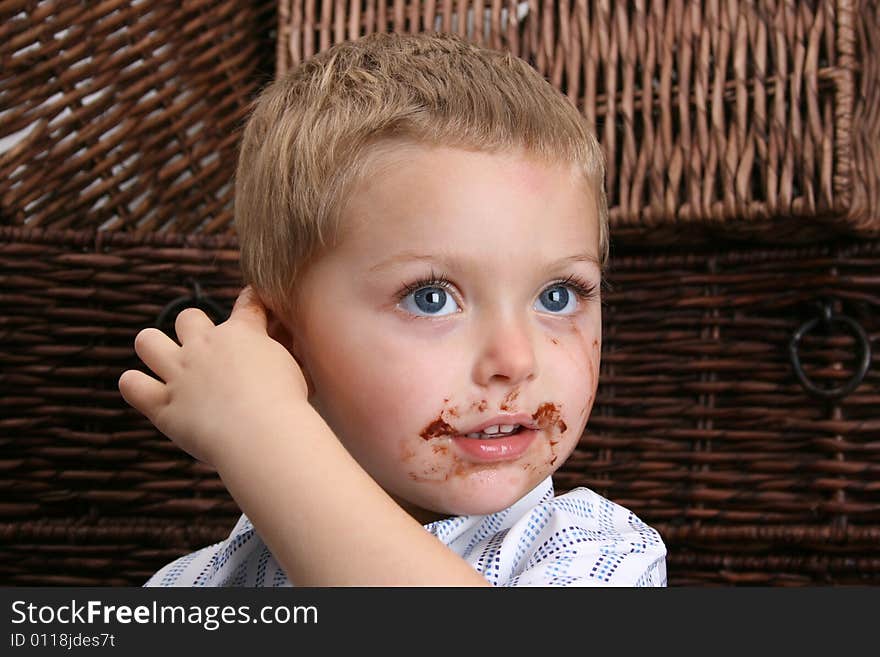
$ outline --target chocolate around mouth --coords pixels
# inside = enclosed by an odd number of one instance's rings
[[[564,433],[567,428],[556,405],[552,403],[548,402],[541,405],[532,417],[540,431],[554,425],[558,426],[560,433]],[[425,440],[429,440],[445,436],[453,437],[463,435],[465,435],[443,420],[441,415],[423,430],[419,435]],[[521,426],[517,433],[523,430],[528,430],[528,427]]]
[[[567,430],[567,426],[561,418],[561,413],[555,404],[548,402],[541,405],[532,417],[541,429],[556,425],[562,434]]]
[[[455,437],[467,437],[467,435],[457,430],[443,420],[438,418],[424,430],[420,434],[423,439],[428,440],[444,436]],[[500,434],[495,438],[502,438],[509,437],[530,429],[519,424],[517,429],[510,433]],[[491,434],[487,434],[485,438],[479,439],[493,439]]]
[[[422,431],[420,435],[423,439],[428,440],[444,436],[454,436],[459,434],[452,426],[445,422],[442,418],[438,418]]]

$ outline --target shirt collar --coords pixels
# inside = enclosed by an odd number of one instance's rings
[[[438,538],[447,545],[454,548],[470,541],[476,536],[486,534],[494,534],[508,529],[532,508],[553,498],[554,492],[552,477],[548,476],[545,480],[509,507],[495,513],[483,515],[471,515],[457,516],[440,520],[424,525],[425,529]]]

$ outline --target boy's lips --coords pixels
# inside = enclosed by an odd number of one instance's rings
[[[470,461],[488,462],[514,460],[522,456],[540,433],[558,422],[563,433],[566,427],[559,418],[555,404],[544,402],[533,416],[523,412],[498,415],[463,429],[450,425],[440,416],[420,433],[421,437],[426,440],[445,438],[452,444],[458,455]],[[515,427],[513,433],[508,433],[506,427]],[[486,433],[485,428],[495,428],[491,433]]]
[[[455,435],[451,436],[451,442],[460,455],[472,461],[493,462],[517,459],[526,451],[538,434],[539,427],[532,416],[524,413],[499,415],[484,421],[465,430],[457,430]],[[467,435],[483,432],[488,427],[512,426],[519,425],[516,433],[494,437],[490,433],[486,437],[474,438]]]
[[[538,430],[532,429],[524,429],[512,435],[495,438],[470,438],[464,435],[452,436],[451,441],[458,453],[472,461],[491,462],[518,459],[529,447],[538,434]]]

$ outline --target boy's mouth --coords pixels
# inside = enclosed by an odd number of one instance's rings
[[[517,434],[526,429],[522,425],[517,424],[513,425],[492,425],[481,431],[465,434],[467,438],[488,439],[497,439]]]
[[[487,462],[503,461],[517,459],[527,450],[539,432],[516,424],[514,430],[507,432],[484,433],[480,432],[473,432],[469,434],[451,437],[451,442],[460,455],[472,461]]]
[[[488,420],[467,430],[452,436],[451,441],[460,454],[470,460],[486,462],[509,460],[518,458],[525,452],[537,435],[539,428],[532,417],[526,414],[499,416]]]
[[[463,429],[451,426],[440,416],[420,433],[421,437],[426,440],[441,438],[448,438],[458,455],[470,461],[487,462],[514,460],[523,455],[535,439],[548,424],[548,414],[551,409],[558,415],[555,405],[545,402],[533,416],[526,413],[505,414],[496,416],[476,425]],[[566,431],[563,423],[560,430]]]

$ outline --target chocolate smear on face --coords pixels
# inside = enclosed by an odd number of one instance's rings
[[[552,403],[548,402],[541,405],[532,417],[538,425],[540,429],[545,429],[557,427],[561,436],[567,430],[567,426],[561,418],[561,414],[557,406]],[[551,467],[555,465],[558,459],[558,455],[556,451],[556,445],[560,441],[549,438],[549,444],[551,453],[547,465]]]
[[[515,389],[508,394],[500,405],[500,409],[504,411],[510,410],[510,406],[517,398],[519,394],[519,390]]]
[[[556,425],[560,430],[560,434],[567,430],[567,426],[561,418],[559,409],[552,403],[548,402],[541,405],[532,417],[542,430]]]
[[[457,435],[456,430],[442,419],[442,417],[439,417],[422,431],[420,435],[423,439],[428,440],[444,436],[453,436]]]

